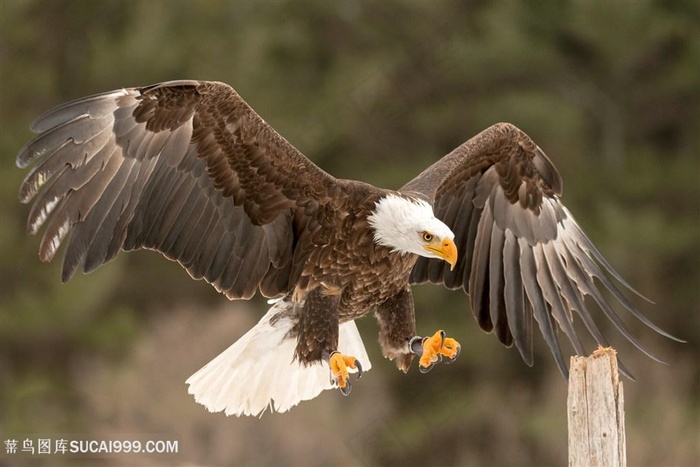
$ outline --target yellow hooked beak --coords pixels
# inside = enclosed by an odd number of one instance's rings
[[[424,246],[423,248],[437,256],[451,265],[450,270],[453,270],[456,264],[458,257],[458,253],[457,248],[453,240],[447,238],[441,241],[439,240],[433,243]]]

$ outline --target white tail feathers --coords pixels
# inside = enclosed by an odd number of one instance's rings
[[[261,415],[269,407],[271,411],[285,412],[302,401],[314,398],[324,390],[336,387],[331,381],[330,369],[326,361],[311,365],[303,365],[294,358],[296,339],[287,336],[294,324],[288,316],[281,316],[272,322],[272,318],[285,311],[293,304],[285,300],[278,300],[254,327],[227,349],[186,380],[189,387],[188,392],[211,412],[225,411],[226,415]],[[354,321],[350,321],[340,325],[338,350],[343,354],[355,356],[360,362],[364,372],[372,367]]]

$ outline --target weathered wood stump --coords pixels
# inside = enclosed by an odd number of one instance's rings
[[[569,379],[568,396],[568,432],[569,466],[626,466],[626,460],[623,387],[619,377],[616,353],[612,348],[600,348],[588,357],[572,357]]]

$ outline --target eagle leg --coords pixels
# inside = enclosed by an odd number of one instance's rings
[[[426,373],[432,369],[435,364],[443,360],[443,356],[447,357],[446,364],[452,363],[461,353],[461,346],[454,338],[447,338],[444,330],[438,330],[433,336],[422,338],[416,335],[409,343],[409,347],[412,352],[420,357],[419,364],[419,369],[422,373]]]
[[[346,396],[350,394],[352,388],[352,384],[349,378],[349,373],[357,372],[357,380],[362,376],[362,367],[359,361],[355,357],[344,355],[337,351],[333,351],[329,357],[329,363],[331,370],[331,382],[337,384],[342,394]]]

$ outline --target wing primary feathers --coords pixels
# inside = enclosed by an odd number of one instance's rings
[[[78,168],[67,165],[43,186],[39,192],[33,204],[28,217],[28,233],[35,234],[55,207],[55,200],[67,198],[80,201],[80,203],[67,206],[66,211],[72,213],[72,222],[77,222],[80,218],[84,218],[97,200],[100,194],[90,189],[84,190],[85,185],[93,183],[103,183],[105,167],[115,151],[114,145],[105,145],[89,160]]]
[[[146,239],[153,225],[154,219],[151,218],[151,211],[153,203],[154,193],[157,194],[160,190],[160,185],[167,187],[169,183],[174,183],[166,166],[156,163],[150,173],[138,198],[138,202],[135,208],[133,218],[129,224],[124,249],[131,250],[147,244]],[[157,210],[155,216],[161,215]],[[143,163],[148,163],[148,161],[143,161]]]
[[[113,234],[110,240],[105,261],[108,261],[114,258],[125,245],[128,234],[128,227],[130,223],[134,218],[135,212],[148,179],[152,173],[156,164],[156,160],[152,159],[136,163],[136,176],[128,195],[128,201],[121,214],[113,230]]]
[[[567,248],[565,248],[566,255],[565,259],[568,273],[577,284],[580,290],[584,293],[591,296],[609,319],[622,335],[641,351],[654,360],[662,363],[666,363],[659,359],[644,347],[641,343],[627,328],[618,316],[609,306],[593,283],[592,278],[585,273],[581,266],[579,255],[576,255]]]
[[[600,269],[594,261],[584,254],[579,257],[581,265],[589,276],[597,278],[606,288],[619,302],[626,309],[644,324],[658,333],[670,339],[683,343],[684,341],[673,336],[656,325],[638,311]]]
[[[455,287],[465,287],[468,282],[472,265],[472,258],[475,238],[481,212],[467,196],[459,204],[459,210],[455,219],[456,225],[459,225],[463,223],[467,225],[467,229],[459,229],[455,234],[455,241],[461,257],[456,268],[453,283]],[[467,186],[467,190],[474,190],[476,186],[476,180],[472,187]],[[434,281],[439,283],[439,280]]]
[[[18,196],[19,201],[24,204],[29,203],[44,186],[47,182],[55,181],[56,177],[52,179],[56,174],[61,172],[70,166],[70,161],[65,164],[61,159],[49,157],[54,154],[59,153],[63,148],[72,144],[70,141],[66,141],[61,145],[47,150],[40,161],[27,175],[22,182]]]
[[[515,344],[523,359],[528,366],[532,366],[534,362],[533,345],[533,334],[532,311],[530,307],[526,307],[520,265],[520,252],[517,240],[511,231],[506,231],[503,254],[504,274],[504,297],[506,312]]]
[[[58,208],[55,214],[51,219],[45,231],[40,244],[39,256],[42,261],[51,261],[54,257],[56,252],[69,232],[72,225],[69,215],[64,215],[64,213],[70,205],[64,196],[58,204]]]
[[[111,203],[105,203],[105,213],[96,229],[92,239],[90,240],[84,263],[84,271],[88,273],[94,270],[106,261],[111,242],[114,235],[121,236],[121,232],[117,231],[116,227],[122,214],[129,203],[129,196],[133,187],[133,183],[138,175],[138,164],[133,160],[125,160],[120,169],[113,179],[110,185],[114,185],[114,194],[107,192],[113,200]],[[98,215],[94,209],[91,215]]]
[[[89,245],[87,244],[92,238],[92,232],[100,222],[96,217],[90,215],[100,200],[105,198],[101,196],[107,188],[120,167],[120,160],[114,156],[107,160],[105,167],[90,180],[93,187],[99,186],[99,189],[83,190],[73,193],[70,201],[73,209],[77,206],[82,205],[87,207],[85,212],[79,213],[79,218],[84,221],[76,223],[70,238],[64,256],[62,267],[62,282],[67,282],[73,275],[84,259]]]
[[[49,150],[43,155],[41,159],[25,178],[21,185],[19,198],[21,203],[27,203],[33,199],[37,192],[48,179],[61,179],[60,174],[67,166],[73,170],[87,163],[111,141],[112,134],[107,125],[86,142],[82,143],[80,151],[76,150],[78,145],[74,140],[69,139],[57,147]]]
[[[48,111],[36,119],[31,125],[31,131],[37,133],[44,133],[51,129],[59,126],[66,122],[82,116],[97,118],[112,114],[117,107],[116,101],[121,97],[129,94],[125,88],[119,90],[111,91],[98,94],[92,96],[71,101],[56,107]]]
[[[582,249],[588,252],[594,256],[596,260],[600,262],[611,275],[626,288],[647,302],[653,304],[654,302],[640,293],[624,280],[620,274],[614,269],[580,228],[570,212],[563,205],[562,208],[567,217],[566,227],[573,240],[580,245]],[[673,339],[673,336],[666,336],[669,337]]]
[[[65,235],[72,226],[85,219],[98,200],[99,194],[92,190],[82,190],[83,186],[94,179],[97,183],[105,183],[104,178],[116,167],[113,163],[106,171],[104,165],[114,150],[113,146],[104,146],[99,153],[89,161],[79,170],[75,170],[67,166],[44,186],[39,194],[30,211],[28,229],[29,233],[36,233],[51,212],[53,215],[41,241],[40,252],[40,258],[44,261],[49,261],[53,258]]]
[[[605,347],[609,346],[608,342],[593,320],[586,306],[580,290],[579,290],[567,271],[567,266],[562,262],[562,258],[568,257],[564,246],[557,243],[550,243],[545,246],[545,250],[550,266],[554,268],[552,276],[559,288],[564,298],[571,309],[575,310],[583,322],[589,332],[594,338],[599,346]]]
[[[615,285],[589,256],[584,253],[580,256],[582,265],[585,270],[590,276],[595,277],[604,285],[625,308],[644,324],[658,333],[677,342],[684,343],[685,341],[675,337],[652,322],[634,307]],[[568,217],[567,222],[567,231],[571,233],[574,241],[586,252],[590,254],[604,267],[607,272],[629,290],[648,302],[653,303],[630,286],[621,277],[603,257],[584,233],[580,229],[569,212],[567,212]]]
[[[538,244],[534,249],[538,283],[539,283],[545,299],[550,305],[553,316],[570,341],[578,355],[584,356],[586,353],[574,329],[570,313],[566,311],[565,306],[563,302],[552,277],[552,271],[550,266],[547,261],[544,251],[544,245]]]
[[[24,168],[35,159],[50,156],[55,153],[54,149],[62,147],[67,141],[72,141],[75,145],[79,146],[89,141],[97,134],[105,128],[105,126],[110,127],[113,120],[113,116],[108,116],[93,119],[86,115],[82,115],[72,120],[67,121],[56,127],[46,132],[39,135],[29,142],[25,147],[21,149],[17,159],[17,164],[20,168]]]
[[[589,332],[593,337],[598,345],[602,347],[609,347],[610,345],[607,340],[597,326],[584,303],[583,296],[570,277],[563,262],[569,255],[564,245],[559,242],[551,242],[546,244],[544,250],[549,264],[554,268],[552,276],[559,288],[570,309],[575,310]],[[621,373],[633,381],[635,380],[633,374],[626,368],[618,355],[618,362]]]
[[[520,257],[520,265],[525,291],[533,310],[534,316],[538,323],[543,336],[549,347],[562,374],[568,379],[568,368],[565,362],[559,346],[555,331],[552,325],[552,319],[546,304],[541,290],[536,281],[537,271],[532,249],[528,245],[526,239],[520,237],[519,242],[521,256]]]
[[[471,298],[471,302],[472,310],[480,326],[485,332],[492,332],[495,323],[492,323],[490,316],[489,303],[489,273],[488,268],[491,237],[491,230],[493,222],[489,206],[487,206],[482,212],[473,249],[474,249],[474,256],[472,260],[472,267],[469,280],[469,294]]]
[[[449,225],[459,225],[466,222],[470,227],[466,231],[458,230],[455,234],[455,242],[462,257],[454,270],[450,271],[443,261],[427,261],[430,271],[428,279],[432,282],[436,283],[444,279],[445,286],[451,289],[463,287],[467,284],[471,268],[474,234],[478,225],[478,215],[471,215],[477,211],[470,196],[466,196],[459,198],[447,199],[447,208],[438,207],[441,220]],[[474,177],[465,184],[463,189],[464,193],[473,193],[476,188],[479,177]]]
[[[489,259],[489,281],[490,285],[489,292],[490,319],[494,326],[497,335],[500,341],[509,348],[513,344],[513,339],[508,324],[504,300],[504,292],[505,286],[504,279],[503,252],[505,240],[505,236],[503,230],[494,225],[491,232],[491,237]]]
[[[471,277],[471,269],[473,268],[475,251],[475,243],[476,241],[478,228],[480,224],[480,218],[482,214],[482,210],[475,207],[470,207],[468,222],[466,231],[460,235],[460,239],[466,238],[466,241],[462,240],[459,244],[465,250],[460,261],[462,261],[465,269],[463,277],[463,284],[468,285],[468,281]],[[465,292],[469,293],[469,289],[465,287]]]
[[[83,221],[77,224],[71,242],[78,246],[80,261],[83,267],[83,272],[89,273],[101,264],[98,257],[102,255],[102,251],[106,252],[107,243],[113,232],[106,233],[108,239],[100,238],[107,228],[112,228],[121,209],[119,198],[125,186],[132,175],[133,161],[121,161],[122,163],[108,182],[103,191],[104,196],[100,197],[86,216]]]
[[[45,183],[41,188],[40,194],[38,199],[32,206],[28,216],[26,228],[27,233],[32,235],[37,233],[49,217],[66,197],[63,187],[57,186],[59,178],[54,178]],[[60,170],[59,174],[70,169],[67,165]]]

